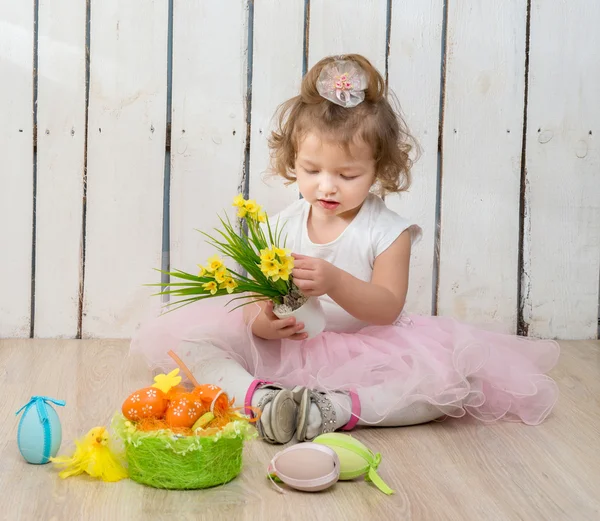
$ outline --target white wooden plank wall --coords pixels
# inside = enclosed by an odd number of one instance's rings
[[[80,285],[82,273],[82,225],[84,169],[86,95],[86,3],[78,0],[40,0],[38,29],[39,39],[37,120],[38,124],[37,158],[35,308],[34,337],[76,337],[79,331]]]
[[[305,0],[289,0],[285,3],[278,0],[255,0],[254,5],[251,126],[249,192],[253,198],[266,207],[271,215],[275,215],[299,197],[296,185],[286,185],[282,178],[271,175],[269,171],[269,152],[267,140],[275,124],[274,114],[279,104],[298,94],[302,77],[305,22]]]
[[[197,229],[209,232],[219,224],[218,215],[235,215],[231,207],[232,198],[243,189],[244,148],[246,141],[246,96],[248,25],[248,5],[244,2],[223,2],[219,0],[206,0],[201,2],[181,2],[174,5],[173,36],[173,80],[170,201],[171,267],[196,272],[198,264],[203,264],[214,252]]]
[[[364,55],[380,72],[385,73],[386,56],[387,0],[347,0],[343,3],[327,0],[310,0],[309,55],[308,66],[310,67],[327,55],[358,53]]]
[[[0,291],[0,337],[26,337],[30,336],[31,314],[31,284],[33,205],[33,130],[34,24],[33,2],[14,2],[10,0],[0,0],[0,208],[0,272],[3,276],[2,287]]]
[[[598,331],[598,299],[600,264],[600,105],[597,98],[600,91],[600,3],[584,1],[551,3],[532,0],[527,133],[526,220],[525,265],[522,296],[524,317],[530,335],[569,338],[595,338]]]
[[[412,170],[413,182],[410,191],[397,195],[387,196],[386,204],[398,213],[419,223],[423,231],[422,240],[412,249],[409,293],[407,299],[407,308],[417,313],[430,314],[433,310],[433,285],[432,268],[435,253],[436,209],[438,154],[438,130],[440,107],[440,79],[442,54],[443,4],[437,0],[394,0],[391,7],[391,29],[388,65],[389,88],[396,96],[410,131],[419,143],[420,155]]]
[[[258,200],[273,215],[298,197],[297,189],[269,176],[268,138],[276,106],[297,93],[304,70],[328,54],[363,53],[384,74],[423,153],[414,168],[410,192],[386,198],[387,205],[423,226],[423,238],[413,253],[408,309],[420,313],[437,313],[535,336],[567,338],[597,337],[600,255],[600,154],[596,141],[599,134],[600,46],[595,28],[600,24],[600,7],[585,0],[548,4],[539,0],[491,0],[487,3],[434,0],[343,0],[273,0],[183,2],[106,0],[89,3],[90,34],[86,43],[87,3],[72,0],[0,1],[0,79],[0,116],[0,272],[5,275],[0,296],[0,337],[125,337],[161,303],[144,284],[160,281],[164,223],[168,231],[168,267],[192,270],[214,252],[195,229],[209,230],[218,224],[217,213],[234,214],[230,199],[240,192]]]
[[[520,175],[525,75],[526,0],[491,0],[485,3],[449,2],[448,21],[442,168],[440,266],[438,288],[438,313],[478,323],[496,323],[509,332],[516,332],[517,318]]]
[[[166,121],[168,3],[161,1],[131,0],[125,3],[118,0],[92,1],[91,16],[89,119],[87,180],[86,241],[84,281],[83,337],[127,337],[149,307],[152,290],[142,285],[161,279],[152,269],[161,267],[162,210]]]

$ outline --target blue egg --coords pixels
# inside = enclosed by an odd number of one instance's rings
[[[55,410],[48,402],[52,402],[57,405],[64,406],[64,402],[45,397],[33,396],[30,401],[16,413],[23,411],[18,428],[17,442],[19,450],[26,461],[33,464],[43,464],[48,463],[49,459],[57,455],[62,439],[62,430],[59,418]]]

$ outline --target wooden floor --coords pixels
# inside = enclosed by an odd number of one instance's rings
[[[519,424],[482,425],[470,420],[449,421],[410,428],[357,430],[354,435],[384,456],[379,473],[397,493],[389,498],[365,482],[339,483],[323,493],[311,494],[291,491],[283,496],[274,490],[265,476],[265,468],[277,448],[256,440],[247,444],[242,474],[229,485],[209,490],[184,492],[155,490],[128,480],[111,485],[78,476],[61,481],[52,465],[36,466],[23,462],[16,445],[17,424],[16,410],[36,393],[66,400],[67,406],[59,411],[63,428],[61,453],[72,452],[72,440],[96,425],[107,424],[129,392],[152,383],[147,371],[127,357],[126,341],[0,340],[0,519],[19,520],[185,520],[367,520],[482,521],[486,520],[595,521],[600,520],[600,342],[562,342],[561,362],[553,374],[561,388],[561,398],[553,415],[542,426],[530,427]]]

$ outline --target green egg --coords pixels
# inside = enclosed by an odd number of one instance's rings
[[[362,443],[349,435],[338,433],[328,433],[320,435],[313,440],[313,442],[327,446],[336,452],[340,461],[340,480],[351,480],[357,478],[366,474],[375,460],[374,454]]]

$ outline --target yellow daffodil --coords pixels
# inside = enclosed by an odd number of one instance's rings
[[[267,220],[267,215],[262,209],[261,205],[257,204],[255,200],[245,200],[242,194],[238,194],[233,201],[233,206],[238,208],[237,216],[240,218],[249,218],[264,224]]]
[[[206,269],[209,273],[213,273],[224,265],[222,261],[219,257],[218,255],[215,255],[208,259],[208,265]]]
[[[228,272],[225,266],[222,266],[216,270],[214,274],[214,275],[216,282],[220,284],[224,282],[228,276]]]
[[[202,285],[202,288],[209,292],[213,295],[218,291],[218,287],[216,282],[215,281],[211,281]]]
[[[289,280],[290,270],[283,266],[280,266],[280,267],[277,274],[271,277],[274,282],[275,280],[275,282],[280,279],[287,281]]]
[[[264,249],[260,251],[260,257],[261,261],[274,261],[275,259],[275,252],[272,250],[268,249]]]
[[[272,260],[274,261],[261,261],[260,267],[262,272],[269,277],[272,277],[278,275],[280,267],[280,262]]]
[[[229,294],[231,294],[238,285],[236,281],[233,278],[229,277],[224,280],[224,282],[220,284],[219,289],[226,289]]]
[[[178,376],[179,371],[178,367],[167,374],[159,374],[154,377],[154,382],[155,382],[152,386],[153,388],[157,388],[166,393],[172,388],[177,386],[181,381],[181,376]]]
[[[283,260],[283,258],[290,255],[291,251],[290,249],[284,248],[278,248],[276,247],[272,249],[276,254],[277,255]]]
[[[257,204],[255,200],[249,200],[245,201],[244,206],[245,210],[250,214],[258,214],[261,208],[260,205]]]
[[[280,263],[282,267],[283,268],[291,272],[291,271],[294,267],[294,261],[293,257],[289,256],[285,256],[280,259]]]
[[[203,277],[207,275],[207,271],[205,267],[201,265],[199,265],[197,266],[201,269],[200,270],[198,274],[198,277]]]
[[[255,221],[262,222],[266,222],[266,213],[260,209],[262,207],[258,206],[258,210],[251,212],[248,211],[248,217],[253,220]]]

